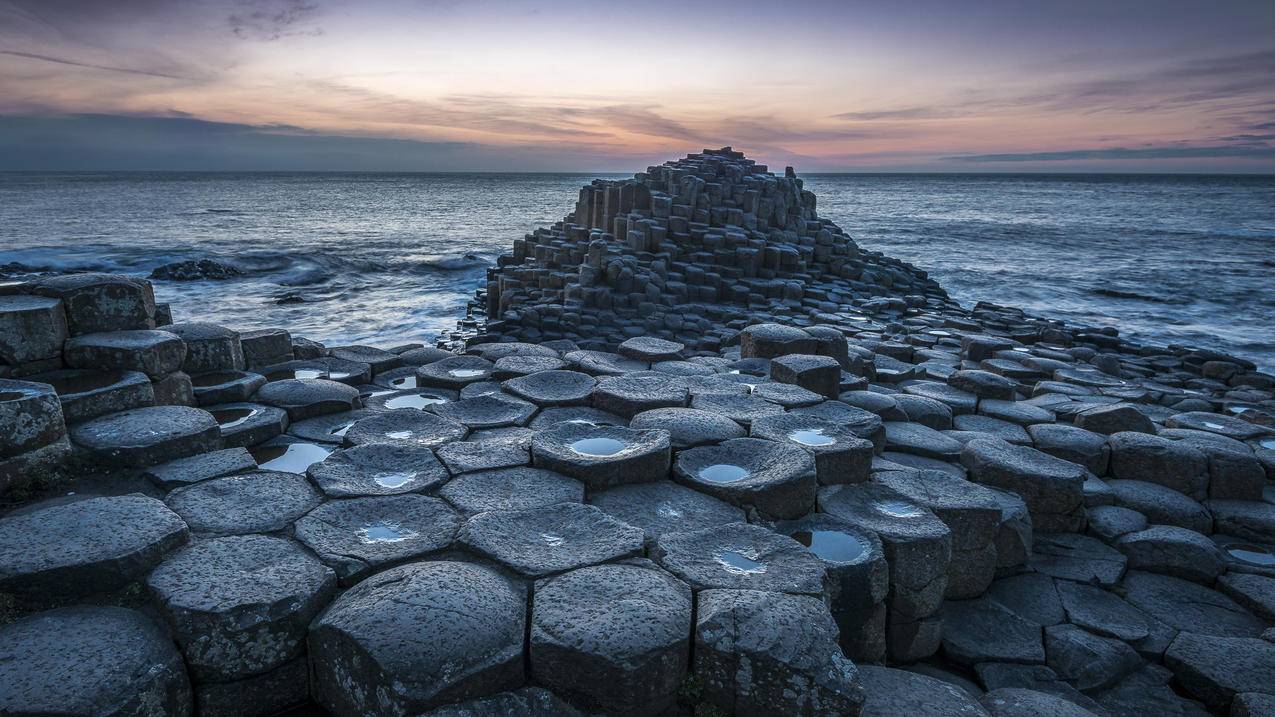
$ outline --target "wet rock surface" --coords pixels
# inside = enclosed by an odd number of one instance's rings
[[[0,695],[0,712],[69,706],[81,713],[264,714],[318,705],[332,714],[614,714],[1135,715],[1264,714],[1270,710],[1275,603],[1275,379],[1243,359],[1188,347],[1136,345],[1109,327],[1076,327],[987,302],[961,307],[920,269],[861,247],[816,211],[816,199],[791,172],[779,177],[727,148],[689,156],[626,179],[590,183],[564,221],[528,234],[490,269],[465,320],[435,348],[384,340],[329,348],[278,328],[249,331],[172,319],[144,280],[86,273],[6,287],[0,306],[0,484],[0,636]],[[124,604],[169,621],[170,637],[139,625],[140,614],[92,604]]]

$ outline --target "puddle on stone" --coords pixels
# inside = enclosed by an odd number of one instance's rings
[[[1030,350],[1024,347],[1014,347],[1010,350],[1017,352],[1022,353],[1030,353]]]
[[[391,389],[383,389],[381,390],[377,390],[365,391],[360,393],[360,398],[364,400],[394,393],[396,392]]]
[[[804,429],[792,431],[788,435],[789,439],[800,444],[808,446],[823,446],[832,444],[836,442],[835,438],[828,436],[824,434],[824,429]]]
[[[951,336],[951,333],[941,330],[931,330],[926,332],[934,336],[939,336],[944,337]]]
[[[471,378],[483,376],[488,372],[482,369],[453,369],[448,371],[449,375],[456,378]]]
[[[1264,438],[1258,441],[1259,445],[1263,448],[1275,450],[1275,437]]]
[[[757,553],[750,551],[746,552],[724,549],[717,552],[714,557],[723,567],[727,572],[740,575],[759,574],[766,572],[766,565],[757,560]]]
[[[426,393],[419,393],[395,397],[391,399],[387,399],[384,403],[385,408],[390,409],[422,409],[430,405],[442,404],[449,402],[446,398],[432,394]]]
[[[356,375],[352,372],[330,372],[327,378],[334,381],[338,381],[348,379]]]
[[[122,375],[114,372],[88,372],[88,373],[53,379],[49,382],[59,395],[67,395],[90,392],[111,386],[120,381]]]
[[[683,517],[683,513],[672,505],[672,504],[666,501],[660,504],[657,509],[657,514],[664,518],[673,519],[677,519]]]
[[[748,470],[739,466],[728,464],[715,464],[704,468],[699,471],[698,477],[713,483],[729,483],[741,480],[751,475]]]
[[[414,376],[406,376],[390,380],[390,384],[397,389],[401,389],[418,388],[417,377],[413,375]]]
[[[245,423],[260,412],[258,409],[238,408],[233,409],[227,409],[210,412],[222,429],[227,429],[236,427]]]
[[[293,379],[312,379],[327,378],[327,372],[315,369],[297,369],[293,370],[282,370],[273,372],[266,374],[267,381],[275,381]]]
[[[1225,430],[1225,426],[1213,422],[1206,421],[1202,424],[1207,428],[1215,430]]]
[[[1261,546],[1245,544],[1235,544],[1226,548],[1226,552],[1235,559],[1249,564],[1275,568],[1275,553]]]
[[[601,437],[594,437],[577,440],[569,445],[574,452],[584,455],[598,457],[605,457],[612,456],[627,448],[627,443],[616,439]]]
[[[280,444],[254,447],[248,450],[257,462],[259,469],[299,473],[304,473],[312,465],[323,461],[335,450],[312,443],[290,443],[285,445]]]
[[[576,418],[560,422],[562,423],[577,424],[592,427],[597,427],[603,425],[592,421],[581,418]]]
[[[924,515],[924,511],[917,506],[903,501],[891,500],[885,500],[883,501],[872,501],[871,505],[873,509],[885,515],[900,518],[907,518],[920,517]]]
[[[557,547],[563,545],[565,542],[565,538],[558,535],[547,533],[541,533],[540,536],[544,543],[552,547]]]
[[[827,530],[812,530],[793,533],[791,537],[804,545],[814,554],[822,559],[832,562],[852,562],[862,555],[868,548],[864,541],[857,536],[839,531]]]
[[[192,385],[195,387],[206,387],[223,385],[240,379],[244,376],[236,372],[226,371],[215,372],[202,374],[192,377]]]
[[[1246,412],[1253,410],[1252,407],[1244,406],[1228,406],[1225,410],[1229,413],[1240,415]]]
[[[387,437],[393,439],[408,439],[413,435],[411,430],[404,430],[400,431],[393,431],[383,434]]]
[[[398,542],[406,539],[412,535],[409,531],[404,531],[397,525],[383,521],[378,521],[364,526],[357,531],[365,542]]]
[[[374,482],[383,487],[390,488],[395,488],[403,486],[415,478],[417,474],[414,472],[383,472],[372,475],[372,478]]]

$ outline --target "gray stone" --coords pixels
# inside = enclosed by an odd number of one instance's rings
[[[1275,694],[1252,692],[1235,694],[1231,709],[1231,716],[1236,717],[1260,717],[1267,715],[1275,714]]]
[[[1214,531],[1262,543],[1275,543],[1275,504],[1268,502],[1233,500],[1209,500],[1207,505],[1212,514]]]
[[[1122,678],[1142,666],[1142,659],[1135,650],[1119,640],[1096,635],[1073,625],[1057,625],[1045,628],[1045,645],[1048,665],[1064,680],[1070,682],[1081,691],[1100,690],[1113,686]]]
[[[1059,679],[1056,673],[1050,668],[1044,665],[1021,665],[1017,664],[988,662],[976,665],[975,669],[979,679],[990,693],[1005,690],[1029,690],[1037,694],[1046,694],[1063,700],[1091,712],[1083,713],[1105,716],[1107,711],[1094,700],[1080,692],[1072,685]]]
[[[531,443],[532,462],[535,466],[558,472],[582,480],[591,490],[629,483],[647,482],[664,479],[668,474],[671,458],[669,433],[661,429],[635,430],[620,427],[594,426],[582,423],[561,423],[537,432]]]
[[[375,412],[365,409],[354,410],[328,414],[290,423],[288,430],[289,435],[308,441],[340,444],[353,423],[360,419],[375,415]]]
[[[645,362],[632,359],[617,354],[600,351],[578,350],[566,353],[563,357],[574,369],[596,376],[611,376],[646,370],[649,365]]]
[[[1150,617],[1178,630],[1222,637],[1258,637],[1264,628],[1263,623],[1225,595],[1194,583],[1175,577],[1132,570],[1123,582],[1125,600]]]
[[[744,358],[764,358],[769,359],[789,354],[815,353],[817,349],[817,342],[812,336],[799,328],[771,323],[751,325],[740,332],[740,356]]]
[[[195,684],[195,700],[201,717],[266,717],[286,712],[291,708],[303,708],[309,705],[308,662],[303,654],[281,666],[261,674],[227,682],[204,682]]]
[[[1021,425],[1000,419],[982,415],[967,414],[954,417],[953,427],[958,431],[981,433],[1018,445],[1032,445],[1032,439],[1027,430]],[[1044,426],[1051,426],[1055,424],[1034,424]]]
[[[830,399],[836,399],[840,393],[841,366],[834,357],[795,353],[774,357],[771,362],[770,376],[774,381],[798,386]]]
[[[31,294],[62,299],[69,331],[72,336],[100,332],[154,329],[156,307],[151,282],[124,276],[94,273],[59,275],[41,279],[30,285]]]
[[[438,457],[453,475],[483,470],[491,470],[531,465],[531,460],[528,448],[520,442],[493,439],[484,441],[456,441],[442,445],[437,450]]]
[[[441,550],[451,545],[460,526],[460,517],[443,500],[414,494],[333,500],[319,506],[297,521],[295,527],[296,538],[307,546],[327,565],[332,568],[343,584],[353,584],[374,570]]]
[[[1167,717],[1207,717],[1210,713],[1197,702],[1181,698],[1168,684],[1173,675],[1168,669],[1156,664],[1148,664],[1124,678],[1119,684],[1099,695],[1099,701],[1112,717],[1143,717],[1148,714],[1163,715]]]
[[[1111,451],[1110,472],[1114,478],[1156,483],[1197,499],[1203,499],[1207,492],[1207,458],[1199,451],[1184,443],[1142,433],[1122,432],[1109,436],[1109,443]]]
[[[755,509],[763,515],[781,519],[795,518],[812,511],[815,505],[817,482],[814,457],[795,445],[753,438],[728,439],[717,445],[697,447],[679,452],[673,468],[674,479],[678,482],[738,506]]]
[[[292,339],[290,333],[283,329],[263,329],[241,332],[240,337],[241,350],[243,354],[247,368],[252,369],[293,359]]]
[[[1116,584],[1124,573],[1128,559],[1116,550],[1090,537],[1067,533],[1045,535],[1037,536],[1030,565],[1035,570],[1057,578],[1082,582],[1088,582],[1108,586]]]
[[[558,423],[575,423],[593,426],[614,426],[625,427],[630,423],[621,417],[591,407],[577,406],[571,407],[553,407],[543,408],[529,424],[531,428],[538,430],[550,427]]]
[[[447,500],[463,513],[474,514],[489,511],[519,511],[540,509],[560,503],[584,501],[584,484],[573,478],[539,468],[517,467],[505,469],[475,472],[460,476],[450,481],[439,491],[439,495]]]
[[[1113,480],[1108,482],[1116,497],[1117,504],[1143,514],[1151,523],[1173,525],[1204,533],[1212,532],[1213,519],[1203,505],[1171,488],[1156,483],[1128,480]]]
[[[978,410],[979,414],[996,418],[1024,426],[1040,423],[1052,423],[1055,419],[1055,413],[1025,401],[1012,401],[993,399],[984,399],[979,401]]]
[[[1088,519],[1087,530],[1090,534],[1110,544],[1123,535],[1136,532],[1145,529],[1148,524],[1146,517],[1137,511],[1123,507],[1111,505],[1103,505],[1089,508],[1087,512]]]
[[[795,540],[754,525],[733,523],[694,531],[664,533],[657,540],[651,556],[663,567],[687,582],[696,590],[718,588],[748,590],[761,590],[820,596],[825,594],[825,570],[821,560]]]
[[[321,497],[302,474],[261,470],[235,475],[210,479],[172,491],[165,500],[168,506],[185,520],[193,532],[202,534],[229,535],[276,532],[284,529],[321,502]]]
[[[359,392],[352,387],[341,383],[320,378],[288,379],[271,381],[260,388],[255,395],[255,401],[285,409],[293,422],[322,415],[360,408]]]
[[[355,446],[377,444],[434,448],[452,441],[464,439],[470,430],[464,425],[429,412],[412,410],[398,410],[371,416],[358,420],[346,432],[342,442],[346,446]]]
[[[885,435],[885,447],[889,450],[945,460],[953,460],[961,453],[962,447],[958,441],[938,431],[918,423],[887,421],[884,423]]]
[[[346,497],[398,494],[428,490],[448,480],[448,473],[428,448],[421,446],[373,443],[337,451],[321,462],[311,465],[306,473],[329,497]]]
[[[644,374],[602,378],[595,387],[591,395],[591,401],[594,407],[622,417],[631,419],[641,412],[663,408],[678,408],[686,406],[690,398],[686,385],[677,378],[660,374]]]
[[[733,438],[741,438],[747,435],[747,431],[737,423],[721,415],[697,409],[687,408],[659,408],[644,411],[633,417],[629,424],[630,428],[638,430],[663,429],[669,431],[672,448],[679,449],[720,442]]]
[[[961,453],[961,462],[970,472],[971,479],[975,482],[1017,493],[1027,503],[1036,531],[1053,532],[1061,528],[1075,528],[1073,517],[1081,506],[1086,472],[1083,467],[1025,446],[1017,446],[995,439],[978,439],[966,444]]]
[[[461,529],[458,540],[464,547],[501,563],[523,576],[540,577],[581,567],[640,555],[643,549],[644,535],[641,530],[615,519],[595,507],[578,503],[560,503],[541,508],[480,513],[470,518]]]
[[[504,380],[550,370],[562,370],[567,368],[568,364],[556,356],[532,355],[512,355],[497,359],[494,363],[493,377],[498,380]]]
[[[981,598],[973,600],[956,600],[946,602],[943,607],[943,650],[948,659],[967,666],[988,661],[1040,664],[1046,660],[1040,625],[1020,617],[991,599]]]
[[[169,638],[150,619],[138,612],[118,607],[74,606],[35,614],[0,628],[0,710],[1,715],[76,715],[108,717],[143,715],[183,717],[193,714],[191,689],[182,660]]]
[[[1027,430],[1036,449],[1067,461],[1081,465],[1096,475],[1103,475],[1107,472],[1110,450],[1104,435],[1073,426],[1062,424],[1041,423],[1028,426]]]
[[[66,435],[63,413],[57,395],[50,386],[38,383],[0,379],[0,425],[3,429],[3,434],[0,438],[0,459],[29,452],[57,442]]]
[[[1014,380],[987,371],[974,369],[976,370],[959,370],[954,372],[946,379],[948,384],[953,387],[972,394],[980,398],[999,400],[1013,400],[1017,384]]]
[[[1095,717],[1095,713],[1065,699],[1034,690],[1018,688],[1001,688],[988,693],[980,699],[980,703],[994,717]]]
[[[490,380],[495,370],[494,363],[475,356],[454,356],[418,367],[416,372],[418,385],[428,387],[436,387],[457,390],[471,383]]]
[[[645,362],[668,361],[680,359],[685,348],[684,344],[647,336],[629,339],[620,344],[617,349],[618,353],[629,358]]]
[[[441,404],[434,407],[434,412],[443,417],[465,425],[472,429],[492,428],[525,425],[536,411],[536,405],[505,395],[494,394]]]
[[[1062,580],[1057,582],[1057,590],[1070,622],[1097,634],[1115,638],[1128,642],[1142,640],[1152,633],[1153,626],[1145,614],[1127,603],[1113,593],[1091,585]]]
[[[267,672],[301,655],[308,625],[333,596],[337,584],[334,574],[290,540],[252,535],[224,537],[199,542],[169,558],[152,573],[146,584],[178,642],[196,680],[229,681]]]
[[[894,396],[896,402],[908,417],[909,421],[915,422],[937,430],[946,430],[954,428],[953,411],[949,406],[937,400],[914,395],[900,393]],[[995,421],[1000,419],[989,419]]]
[[[860,666],[859,671],[866,699],[859,717],[897,717],[904,715],[911,717],[987,717],[988,713],[973,696],[958,687],[936,679],[905,670],[874,666]]]
[[[842,654],[836,642],[837,627],[818,598],[752,590],[707,590],[699,594],[696,614],[694,659],[696,679],[703,685],[704,701],[728,714],[749,715],[781,714],[790,715],[858,715],[865,697],[856,666]]]
[[[785,409],[781,406],[752,395],[706,394],[697,394],[691,400],[691,407],[721,415],[747,427],[754,421],[765,416],[783,414]]]
[[[329,355],[338,360],[368,364],[374,376],[402,365],[402,361],[397,354],[376,347],[363,345],[334,346],[329,349]]]
[[[659,714],[672,706],[688,665],[692,616],[691,591],[686,585],[644,560],[633,563],[591,566],[536,582],[534,595],[529,650],[532,678],[590,711],[618,715]]]
[[[0,519],[0,590],[35,599],[77,597],[115,591],[142,577],[159,562],[164,554],[185,542],[189,532],[183,520],[157,500],[137,494],[34,504],[27,510]]]
[[[181,369],[188,373],[228,370],[242,370],[246,366],[238,332],[215,324],[200,322],[183,322],[166,326],[164,330],[179,336],[187,346],[186,356]]]
[[[1185,691],[1215,710],[1226,709],[1237,694],[1249,692],[1269,692],[1275,684],[1275,644],[1256,638],[1224,637],[1183,632],[1171,644],[1165,654],[1165,662]]]
[[[249,403],[229,403],[204,407],[219,425],[222,445],[230,447],[247,447],[257,445],[282,434],[288,427],[288,416],[285,410],[271,406]]]
[[[1118,403],[1086,409],[1075,415],[1074,424],[1079,428],[1102,434],[1114,434],[1120,432],[1136,432],[1144,434],[1154,434],[1156,431],[1154,423],[1145,415],[1130,404]]]
[[[501,384],[508,392],[540,406],[580,406],[587,403],[597,383],[593,377],[582,372],[563,370],[544,371],[508,380]]]
[[[818,483],[825,485],[862,482],[868,479],[874,450],[872,442],[857,436],[854,432],[834,422],[816,416],[789,413],[759,418],[750,427],[750,436],[794,444],[813,455]]]
[[[67,322],[61,301],[55,298],[19,295],[0,296],[0,364],[14,366],[56,357],[61,353],[68,334]]]
[[[1055,625],[1066,621],[1066,615],[1054,580],[1048,576],[1040,573],[1023,573],[996,580],[990,587],[987,594],[988,598],[1000,604],[1016,615],[1041,626]]]
[[[524,588],[489,568],[460,562],[418,562],[396,567],[367,578],[344,593],[311,626],[308,643],[315,701],[334,715],[393,715],[416,714],[441,705],[520,687],[524,679],[524,650],[527,602]]]
[[[1197,430],[1221,435],[1240,440],[1245,440],[1258,437],[1270,433],[1269,428],[1250,423],[1242,419],[1215,413],[1201,412],[1186,412],[1173,415],[1165,421],[1165,425],[1171,428],[1179,428]]]
[[[581,713],[546,689],[535,687],[525,687],[517,690],[509,691],[452,704],[429,711],[420,717],[492,717],[496,715],[511,717],[583,717]]]
[[[224,370],[196,374],[190,377],[192,390],[197,404],[202,406],[246,401],[255,394],[258,389],[266,383],[265,377],[259,374],[243,371]]]
[[[1218,577],[1217,589],[1228,596],[1256,616],[1270,623],[1275,623],[1275,578],[1265,576],[1232,572]]]
[[[212,478],[225,476],[254,469],[257,464],[248,451],[240,447],[236,447],[196,455],[179,459],[147,468],[143,474],[161,487],[168,490]]]
[[[590,496],[590,503],[623,522],[644,529],[647,543],[652,543],[667,532],[694,531],[746,520],[744,510],[713,497],[668,481],[653,482],[619,486],[596,492]]]
[[[1225,568],[1225,562],[1221,550],[1205,536],[1185,528],[1167,525],[1153,525],[1143,530],[1126,534],[1116,540],[1115,547],[1128,557],[1130,569],[1169,574],[1210,585]]]

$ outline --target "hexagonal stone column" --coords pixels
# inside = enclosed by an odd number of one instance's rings
[[[596,408],[630,419],[642,412],[662,408],[677,408],[686,406],[690,398],[686,384],[676,377],[659,374],[639,374],[603,378],[592,391],[591,402]]]
[[[490,511],[508,511],[541,508],[560,503],[584,501],[585,487],[580,481],[548,470],[526,467],[516,467],[476,472],[456,477],[441,488],[438,494],[462,512],[469,515]]]
[[[713,497],[668,481],[619,486],[593,493],[588,502],[620,520],[644,530],[649,545],[665,533],[693,531],[716,526],[746,521],[744,510]]]
[[[809,334],[801,329],[772,323],[751,325],[740,332],[740,356],[744,358],[773,358],[789,354],[814,354],[817,349],[817,341]]]
[[[782,443],[792,443],[811,453],[815,459],[818,482],[824,485],[862,482],[868,479],[875,447],[871,441],[858,437],[853,431],[832,421],[810,415],[788,413],[756,419],[750,427],[750,435]]]
[[[72,336],[90,333],[154,328],[155,302],[151,282],[118,275],[87,273],[44,278],[31,285],[31,293],[42,296],[60,298],[65,308],[68,328]]]
[[[652,551],[652,557],[662,566],[691,585],[695,590],[717,588],[761,590],[820,596],[826,595],[825,569],[820,559],[793,538],[748,523],[734,523],[690,532],[671,532],[660,535]]]
[[[393,410],[380,414],[360,419],[346,431],[343,440],[346,446],[378,444],[435,448],[449,442],[464,439],[470,430],[464,425],[429,412],[412,410]]]
[[[288,379],[271,381],[257,390],[254,401],[285,409],[293,421],[360,408],[359,390],[339,382],[316,378],[310,379]]]
[[[307,473],[326,495],[333,497],[351,497],[377,495],[390,495],[430,490],[447,481],[450,476],[431,450],[424,446],[372,443],[336,451],[322,461],[309,466]]]
[[[161,377],[180,369],[186,354],[186,347],[179,337],[166,331],[152,330],[134,330],[87,334],[77,336],[67,341],[64,348],[64,362],[70,368],[140,371],[153,378]]]
[[[520,687],[524,678],[524,646],[527,602],[525,588],[490,568],[459,562],[417,562],[393,568],[367,578],[343,594],[312,624],[309,639],[309,654],[314,677],[314,700],[337,717],[417,714],[438,706]]]
[[[176,637],[196,682],[230,683],[275,669],[303,654],[308,625],[336,593],[336,575],[290,540],[256,535],[217,538],[200,542],[171,556],[151,574],[146,585]],[[242,706],[245,711],[253,711],[250,704]]]
[[[165,500],[168,506],[182,517],[197,534],[230,535],[281,531],[320,503],[322,498],[303,475],[276,471],[259,470],[204,481],[172,491]]]
[[[840,393],[841,364],[833,357],[804,354],[790,354],[772,358],[770,378],[781,383],[792,384],[811,391],[829,399],[836,399]]]
[[[519,397],[543,407],[550,406],[581,406],[587,403],[597,382],[594,377],[577,371],[563,370],[549,370],[507,380],[501,385],[505,390]]]
[[[874,479],[936,514],[952,532],[952,553],[948,568],[948,582],[944,597],[953,600],[964,600],[981,595],[992,582],[997,564],[997,552],[994,542],[1002,520],[1001,499],[990,489],[941,471],[922,470],[918,471],[892,471],[879,473]]]
[[[814,597],[748,590],[707,590],[699,594],[695,630],[695,680],[703,686],[704,701],[716,706],[726,714],[777,715],[857,715],[865,697],[856,666],[842,654],[836,642],[837,628],[823,603]]]
[[[589,488],[601,488],[624,484],[660,480],[667,477],[670,463],[670,434],[663,430],[635,430],[619,427],[590,425],[582,423],[559,423],[538,432],[532,440],[531,449],[532,461],[535,466],[555,471],[582,480]]]
[[[58,396],[50,386],[40,383],[0,379],[0,427],[3,431],[0,435],[0,459],[7,458],[32,451],[55,442],[64,437],[66,432],[61,405]]]
[[[55,298],[23,295],[0,296],[0,364],[14,366],[56,357],[61,353],[68,334],[66,319],[61,301]]]
[[[815,461],[811,454],[795,445],[753,438],[729,439],[717,445],[699,447],[679,452],[674,467],[674,479],[678,482],[741,507],[755,509],[765,517],[785,519],[797,518],[813,510],[817,488]]]
[[[116,607],[76,606],[39,613],[0,628],[0,715],[92,715],[106,717],[141,715],[185,717],[193,713],[191,691],[182,658],[164,632],[148,618],[137,611]]]
[[[201,322],[183,322],[166,326],[164,330],[177,335],[184,341],[187,347],[187,353],[181,369],[188,373],[229,370],[242,370],[246,366],[238,332],[216,324]]]
[[[343,584],[352,584],[380,567],[441,550],[451,545],[461,522],[455,511],[440,499],[413,494],[333,500],[316,508],[296,522],[295,537],[316,553],[322,561],[335,570]]]
[[[418,367],[416,372],[418,385],[451,389],[459,389],[470,383],[489,380],[495,369],[493,362],[474,356],[455,356]]]
[[[189,533],[186,523],[159,501],[139,494],[90,498],[70,502],[35,505],[24,511],[0,519],[0,591],[15,593],[33,599],[76,597],[115,591],[140,578],[159,562],[164,554],[185,542]]]
[[[1083,521],[1083,487],[1088,472],[1081,466],[1025,446],[1017,446],[998,439],[977,439],[967,443],[961,452],[961,462],[969,471],[971,479],[975,482],[1016,493],[1027,503],[1035,530],[1042,532],[1078,531]]]
[[[775,526],[777,532],[792,537],[822,561],[826,570],[830,609],[839,630],[839,641],[845,654],[853,660],[880,662],[885,659],[886,598],[889,586],[889,570],[881,541],[875,533],[852,525],[826,513],[815,513],[797,520],[781,522]]]
[[[720,442],[732,438],[741,438],[747,436],[747,431],[737,423],[724,416],[706,411],[689,408],[660,408],[641,412],[632,418],[628,427],[639,430],[663,429],[669,432],[672,448],[679,449]]]
[[[75,426],[71,431],[71,439],[98,459],[109,464],[133,467],[144,467],[219,449],[221,445],[221,433],[217,422],[207,411],[185,406],[157,406],[135,409],[106,415]]]
[[[628,563],[586,567],[539,581],[535,586],[530,637],[531,672],[533,679],[591,712],[633,715],[658,714],[672,706],[687,667],[692,616],[691,591],[685,584],[645,560]]]
[[[458,539],[459,543],[474,552],[502,563],[521,575],[529,577],[540,577],[580,567],[640,555],[645,537],[641,530],[615,519],[595,507],[576,503],[561,503],[542,508],[510,511],[494,511],[474,515],[461,529]]]

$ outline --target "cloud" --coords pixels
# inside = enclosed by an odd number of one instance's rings
[[[99,70],[137,75],[179,80],[191,79],[178,75],[153,71],[81,62],[52,56],[9,50],[0,50],[0,54],[58,64]]]
[[[1247,146],[1181,147],[1109,148],[1017,153],[961,155],[942,157],[943,161],[981,163],[1008,162],[1044,162],[1086,160],[1139,160],[1218,158],[1275,159],[1275,148],[1262,145]]]
[[[319,5],[307,0],[237,0],[236,5],[239,9],[226,18],[232,33],[239,38],[272,41],[288,36],[306,35],[313,36],[323,34],[322,28],[308,24],[319,13]]]
[[[853,121],[904,120],[933,119],[949,118],[955,115],[951,110],[932,107],[906,107],[908,108],[867,111],[846,112],[832,115],[833,119]]]

